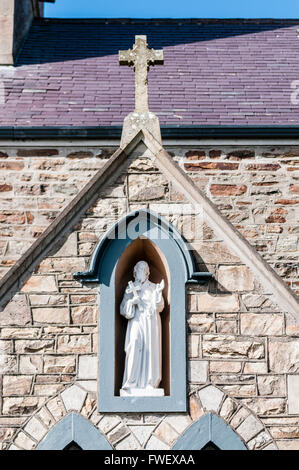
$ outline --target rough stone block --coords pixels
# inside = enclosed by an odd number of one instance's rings
[[[240,258],[233,254],[227,247],[223,242],[215,241],[208,241],[210,242],[204,241],[206,242],[193,242],[192,246],[195,250],[199,252],[202,259],[205,264],[211,264],[232,263],[239,263],[241,262]]]
[[[81,379],[96,379],[98,374],[98,364],[97,357],[95,356],[79,356],[79,361],[78,378]]]
[[[206,361],[200,361],[190,360],[188,364],[188,376],[191,383],[204,383],[207,381],[208,369],[208,362]]]
[[[245,441],[246,442],[253,438],[256,434],[263,429],[263,426],[261,422],[257,420],[254,416],[250,415],[240,424],[240,425],[237,429],[238,434],[242,437]]]
[[[299,343],[298,339],[280,338],[282,339],[270,339],[269,344],[269,359],[270,371],[276,373],[294,373],[299,372]]]
[[[229,295],[231,294],[219,295],[212,295],[208,293],[199,293],[198,296],[198,311],[201,312],[213,313],[214,312],[235,312],[239,311],[239,303],[238,296],[235,294]]]
[[[67,411],[74,410],[79,412],[80,411],[82,407],[87,394],[86,391],[82,390],[79,386],[74,385],[62,392],[61,395],[62,400]]]
[[[32,377],[30,376],[19,375],[15,376],[10,376],[8,375],[3,377],[3,396],[29,395],[30,393],[32,382]]]
[[[96,300],[96,296],[93,294],[82,294],[76,295],[76,294],[70,296],[72,305],[73,304],[87,304],[94,303]]]
[[[65,386],[62,384],[54,384],[47,383],[45,384],[37,384],[34,386],[34,390],[33,392],[35,396],[39,396],[50,397],[55,395]]]
[[[238,185],[218,184],[211,184],[210,187],[210,191],[213,196],[236,196],[243,195],[247,190],[247,186],[245,185]]]
[[[53,272],[62,273],[66,273],[64,272],[73,273],[79,271],[85,271],[86,267],[85,259],[78,257],[66,257],[62,258],[47,258],[41,262],[38,268],[38,273],[55,273]]]
[[[73,356],[45,356],[44,359],[44,372],[47,373],[73,373],[75,370],[76,362],[76,358]]]
[[[233,414],[236,410],[237,409],[237,405],[232,399],[228,397],[224,401],[220,411],[220,415],[223,419],[227,421],[231,418]]]
[[[241,372],[242,364],[241,362],[237,361],[211,361],[210,364],[210,372],[213,373],[237,373]]]
[[[258,376],[257,379],[258,391],[259,395],[268,396],[268,395],[277,396],[285,396],[286,391],[285,388],[285,380],[283,376],[271,375],[267,375],[269,376]]]
[[[55,420],[54,419],[45,406],[36,414],[36,418],[37,416],[43,424],[49,428],[50,428],[55,424]]]
[[[14,352],[12,350],[12,341],[5,340],[1,340],[0,338],[0,354],[6,354]],[[2,331],[1,334],[2,336]]]
[[[15,440],[15,444],[20,448],[26,450],[33,450],[36,444],[33,440],[28,437],[24,432],[19,432],[19,433],[16,439]]]
[[[191,396],[189,400],[189,412],[192,420],[194,421],[200,418],[204,413],[198,398],[195,396]]]
[[[235,429],[249,416],[249,412],[245,407],[241,407],[233,417],[230,423],[231,426]]]
[[[80,380],[76,382],[79,384],[77,385],[79,385],[84,389],[89,392],[97,393],[97,381],[95,380]]]
[[[130,433],[129,428],[128,428],[124,425],[121,423],[120,423],[111,431],[109,432],[108,436],[107,436],[112,445],[116,445],[115,444],[123,439]]]
[[[199,335],[190,335],[188,338],[188,353],[189,357],[197,358],[199,354]]]
[[[283,414],[286,409],[286,400],[282,398],[263,398],[257,397],[259,398],[247,399],[243,399],[244,404],[250,408],[253,412],[260,416],[266,416]]]
[[[214,333],[215,331],[215,326],[214,319],[212,314],[193,314],[188,317],[188,326],[189,330],[193,333]]]
[[[264,347],[264,343],[261,339],[260,341],[253,338],[224,335],[204,335],[202,348],[203,350],[203,356],[207,357],[224,358],[239,358],[246,357],[250,359],[260,359],[264,357],[265,353]]]
[[[218,320],[216,323],[217,333],[228,334],[237,334],[238,330],[237,322],[233,320]]]
[[[258,314],[250,313],[248,314],[241,314],[240,316],[241,334],[245,335],[262,336],[279,336],[283,335],[284,327],[284,317],[280,315],[276,314]]]
[[[249,269],[245,266],[220,266],[218,273],[218,280],[219,284],[229,291],[252,291],[254,288],[254,279],[253,275]]]
[[[67,237],[67,239],[58,251],[56,251],[55,256],[55,257],[76,256],[77,254],[77,234],[78,233],[74,232]]]
[[[299,437],[299,430],[298,426],[284,426],[282,421],[281,425],[282,424],[283,425],[279,426],[270,427],[269,431],[274,439],[298,439]]]
[[[0,442],[2,442],[6,440],[10,440],[13,436],[16,430],[15,428],[0,428]]]
[[[32,417],[25,427],[24,430],[37,441],[39,441],[44,437],[48,430],[47,429],[36,417]]]
[[[227,393],[232,396],[237,397],[242,397],[255,396],[256,394],[256,388],[255,384],[241,385],[237,384],[235,385],[226,385],[222,386],[222,389]]]
[[[46,307],[42,308],[32,308],[33,319],[34,323],[58,323],[67,324],[70,322],[69,315],[69,311],[67,307]]]
[[[30,303],[31,305],[35,306],[40,305],[38,306],[45,305],[56,305],[54,306],[65,305],[67,302],[67,296],[62,294],[31,294],[33,295],[29,295]]]
[[[4,355],[0,354],[0,366],[1,374],[17,373],[17,357],[13,355]]]
[[[9,302],[1,313],[0,318],[0,326],[10,326],[14,325],[19,326],[23,326],[31,323],[31,319],[29,306],[27,304],[25,296],[21,294],[16,294],[10,302]]]
[[[244,374],[266,374],[268,371],[266,362],[246,362],[244,368]]]
[[[46,405],[48,409],[54,418],[58,421],[64,416],[65,412],[65,410],[62,402],[59,397],[55,397],[46,404],[48,405]]]
[[[95,306],[87,305],[78,306],[71,309],[71,313],[72,323],[75,324],[92,324],[96,323],[97,311],[96,307]]]
[[[104,434],[106,434],[109,432],[119,424],[121,420],[120,419],[118,416],[114,415],[105,414],[105,415],[100,421],[97,426],[100,431]]]
[[[192,424],[192,421],[188,415],[172,414],[168,414],[165,420],[165,422],[166,422],[172,426],[176,432],[180,434],[184,432],[187,427],[191,424]]]
[[[288,375],[287,377],[288,389],[288,408],[289,414],[299,414],[299,399],[298,401],[299,393],[299,375]]]
[[[83,406],[81,410],[81,414],[87,418],[88,418],[93,409],[96,404],[96,401],[95,394],[88,394],[86,398]]]
[[[140,174],[130,174],[129,177],[129,189],[130,201],[144,201],[155,200],[164,198],[164,197],[169,190],[168,187],[168,183],[162,175],[158,174],[152,175]]]
[[[91,352],[91,343],[89,335],[63,335],[58,338],[58,342],[57,351],[60,353],[87,353]]]
[[[3,398],[3,415],[29,415],[38,409],[40,403],[40,399],[35,397],[16,397],[10,398]]]
[[[177,439],[178,439],[179,435],[167,422],[163,421],[162,422],[155,430],[155,435],[164,442],[168,444],[170,446],[172,446]]]
[[[264,431],[260,433],[254,438],[247,443],[248,448],[251,450],[258,450],[262,448],[268,443],[271,441],[271,436],[270,438],[269,434]]]
[[[213,411],[217,412],[221,402],[224,395],[224,393],[215,387],[211,385],[209,386],[204,388],[200,390],[199,389],[198,395],[202,404],[203,407],[208,411]]]
[[[32,275],[24,285],[21,290],[23,292],[57,292],[56,282],[54,276],[48,276]]]
[[[255,294],[249,293],[251,294],[246,294],[242,295],[242,300],[245,306],[250,309],[251,308],[261,308],[265,301],[266,301],[266,297],[264,295],[260,294]]]
[[[90,217],[104,218],[108,218],[110,217],[115,219],[115,221],[122,217],[126,212],[126,198],[102,198],[104,197],[98,199],[96,203],[86,211],[86,215]]]
[[[15,349],[16,353],[35,353],[50,352],[54,350],[54,340],[16,340],[15,343]]]
[[[1,336],[4,340],[4,338],[9,339],[19,339],[21,338],[26,339],[30,339],[37,338],[40,334],[40,328],[26,327],[28,328],[18,328],[14,327],[16,328],[2,328],[1,331]]]

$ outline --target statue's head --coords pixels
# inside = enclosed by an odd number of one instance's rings
[[[134,271],[133,270],[135,281],[138,281],[142,283],[146,281],[149,277],[150,272],[148,263],[145,261],[139,261],[136,265],[135,264]]]

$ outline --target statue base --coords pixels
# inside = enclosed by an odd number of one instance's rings
[[[157,397],[164,396],[164,389],[160,388],[128,388],[126,389],[121,389],[120,392],[120,396],[123,397],[139,397],[137,396],[143,397],[147,397],[145,396],[152,397]]]

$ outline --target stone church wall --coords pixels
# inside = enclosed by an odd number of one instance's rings
[[[3,373],[0,377],[0,445],[4,450],[11,445],[32,450],[52,426],[71,409],[77,409],[105,434],[111,445],[118,449],[138,448],[169,449],[188,425],[207,411],[213,410],[229,423],[249,448],[298,448],[298,409],[295,413],[290,402],[293,396],[292,380],[299,372],[299,349],[298,328],[290,326],[285,317],[249,270],[206,225],[198,232],[196,219],[185,211],[189,203],[146,158],[132,159],[113,186],[104,188],[97,201],[68,235],[46,257],[0,315],[0,359]],[[96,408],[98,314],[100,310],[99,287],[83,286],[73,278],[73,273],[87,269],[91,254],[98,240],[118,219],[130,211],[142,207],[158,210],[176,226],[195,250],[199,269],[205,267],[213,273],[214,280],[203,286],[188,287],[187,298],[189,413],[179,415],[147,414],[100,415]],[[177,160],[213,198],[236,224],[251,241],[270,240],[263,252],[267,258],[273,248],[283,266],[294,260],[296,252],[290,241],[294,235],[294,203],[296,186],[293,170],[295,158],[285,148],[283,156],[273,156],[258,157],[241,154],[219,156],[216,149],[203,155],[197,150],[176,149]],[[21,241],[26,236],[29,242],[71,198],[105,161],[109,151],[96,149],[73,150],[57,149],[56,154],[36,156],[21,149],[1,158],[2,171],[8,176],[1,181],[2,195],[6,205],[1,212],[3,243]],[[72,386],[78,389],[73,389],[72,402],[68,394]],[[16,240],[13,236],[18,229],[21,235]],[[142,441],[137,439],[137,435],[148,436]],[[4,252],[2,260],[10,259]]]
[[[256,248],[292,289],[298,293],[298,172],[299,147],[259,146],[236,147],[214,146],[170,147],[166,149],[174,156],[181,166],[218,206],[221,211]],[[4,147],[0,149],[0,276],[5,273],[45,229],[99,168],[103,166],[115,149],[114,147],[42,147],[38,148],[26,147]],[[157,182],[148,197],[152,201],[159,201],[164,195],[164,190]],[[172,194],[171,198],[174,202],[176,195]]]

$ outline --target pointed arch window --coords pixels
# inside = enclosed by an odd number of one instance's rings
[[[76,413],[70,413],[62,419],[54,426],[37,446],[37,450],[112,450],[112,447],[106,439],[97,428],[90,423],[87,419]]]
[[[241,439],[230,426],[225,423],[222,419],[213,413],[208,413],[200,418],[187,428],[183,434],[176,442],[173,447],[173,450],[213,450],[237,450],[247,450],[247,448]]]

